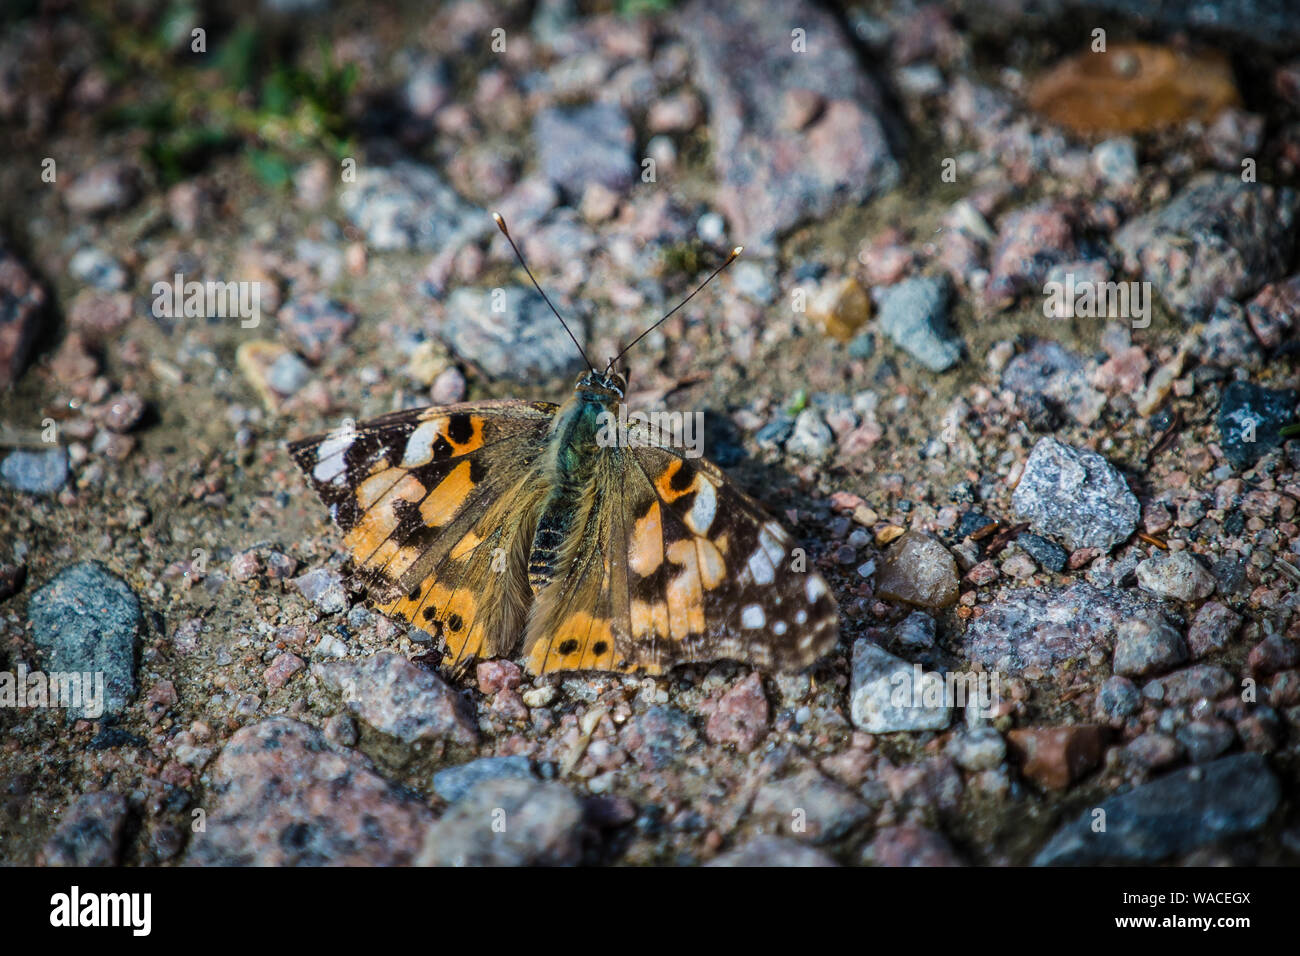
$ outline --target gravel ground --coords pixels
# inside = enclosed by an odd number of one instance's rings
[[[0,120],[11,147],[0,185],[0,862],[32,865],[431,864],[1001,865],[1098,863],[1280,864],[1300,862],[1300,437],[1300,267],[1295,246],[1300,136],[1300,33],[1266,3],[1224,2],[1210,19],[1121,3],[1086,4],[1089,32],[1051,3],[848,4],[742,0],[724,17],[706,3],[452,3],[436,9],[271,0],[207,17],[204,5],[133,4],[131,14],[9,13],[0,42]],[[725,661],[646,679],[593,673],[532,679],[510,660],[446,674],[429,634],[376,615],[352,589],[339,538],[284,451],[284,442],[404,407],[490,397],[563,400],[578,357],[494,231],[489,210],[504,213],[539,279],[598,356],[613,355],[743,242],[744,257],[631,353],[632,405],[705,412],[705,453],[786,524],[831,586],[842,613],[840,646],[803,674],[760,673]],[[45,674],[100,674],[99,706],[49,707]],[[190,282],[245,283],[230,300],[191,296]]]

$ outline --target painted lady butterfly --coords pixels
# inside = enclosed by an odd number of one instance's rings
[[[684,662],[732,659],[768,669],[799,670],[829,651],[838,641],[838,609],[825,581],[811,569],[799,570],[788,533],[705,459],[689,459],[649,423],[635,423],[630,442],[601,442],[599,431],[623,402],[627,381],[614,370],[617,357],[600,373],[588,364],[567,403],[488,401],[406,410],[289,445],[290,453],[343,531],[358,577],[378,610],[441,635],[453,671],[476,659],[516,655],[520,647],[530,673],[585,669],[656,674]],[[682,305],[741,252],[739,248]],[[503,220],[496,223],[514,248]]]

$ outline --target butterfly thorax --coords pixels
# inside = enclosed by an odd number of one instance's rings
[[[590,500],[585,490],[592,484],[600,455],[617,452],[602,445],[599,439],[609,415],[617,419],[620,395],[605,387],[589,387],[585,379],[580,379],[574,395],[556,414],[549,433],[546,453],[543,460],[543,472],[548,480],[549,491],[534,533],[529,556],[529,580],[532,591],[537,594],[552,580],[559,566],[562,546],[575,526],[584,503]]]

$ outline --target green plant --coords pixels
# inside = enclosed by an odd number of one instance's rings
[[[120,59],[118,72],[125,76],[128,69],[157,75],[156,96],[110,113],[110,125],[148,130],[149,136],[143,152],[165,183],[171,184],[201,169],[213,156],[224,150],[241,150],[255,176],[269,187],[287,186],[294,165],[306,155],[323,151],[340,158],[352,151],[345,105],[358,77],[355,65],[335,66],[330,46],[323,41],[318,50],[319,67],[312,70],[275,55],[269,39],[252,23],[234,29],[211,55],[178,66],[168,57],[165,37],[114,36],[113,48]]]

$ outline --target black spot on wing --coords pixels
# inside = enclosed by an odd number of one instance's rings
[[[673,491],[681,493],[690,488],[695,478],[695,468],[689,462],[682,460],[680,466],[671,476],[669,484]]]
[[[448,438],[458,445],[464,444],[472,436],[473,432],[470,416],[464,413],[458,413],[449,416],[446,432]]]

